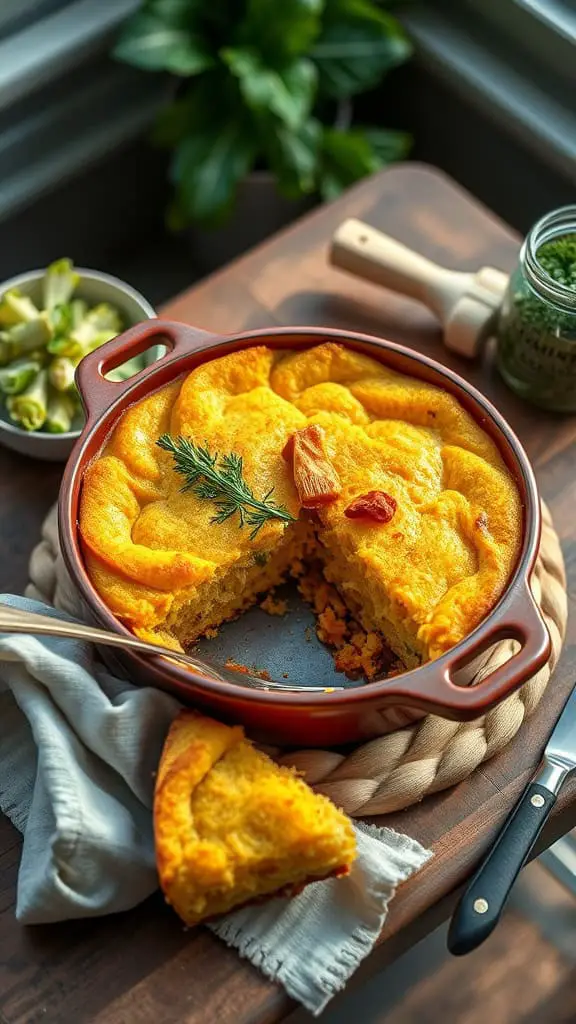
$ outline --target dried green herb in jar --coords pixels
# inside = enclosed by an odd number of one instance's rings
[[[543,244],[537,251],[536,255],[538,262],[544,269],[550,277],[560,284],[576,291],[576,234],[571,234]]]
[[[496,330],[498,341],[497,363],[503,377],[514,391],[538,405],[559,412],[576,411],[576,205],[558,210],[539,221],[528,235],[521,249],[518,267],[512,275],[499,314]]]

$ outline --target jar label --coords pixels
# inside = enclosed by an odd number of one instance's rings
[[[509,355],[512,359],[516,370],[523,370],[535,376],[543,374],[548,378],[556,379],[560,382],[566,382],[566,378],[576,378],[576,343],[564,338],[543,334],[536,330],[527,329],[524,325],[523,330],[515,337],[511,345],[505,345]]]

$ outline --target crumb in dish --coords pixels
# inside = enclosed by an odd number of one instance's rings
[[[265,681],[270,681],[271,677],[269,673],[266,669],[255,666],[248,666],[237,661],[231,658],[228,658],[225,664],[226,668],[244,675],[249,674]]]
[[[402,671],[402,665],[386,645],[381,634],[374,631],[366,632],[353,617],[335,587],[326,581],[320,561],[310,565],[298,581],[298,588],[302,597],[313,609],[317,617],[316,632],[319,640],[334,649],[334,659],[336,670],[343,673],[350,679],[355,680],[363,678],[368,681],[381,677],[395,675]]]
[[[288,604],[287,600],[276,597],[273,591],[266,595],[266,597],[260,602],[260,606],[268,615],[282,617],[287,613],[288,608]]]

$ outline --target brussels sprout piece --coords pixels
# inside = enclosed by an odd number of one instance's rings
[[[57,307],[63,306],[69,303],[75,289],[80,281],[80,275],[75,271],[71,260],[64,258],[51,263],[45,271],[43,282],[43,299],[44,307],[49,314]]]
[[[7,407],[11,418],[24,429],[30,431],[38,430],[46,423],[47,413],[48,389],[48,377],[47,370],[41,370],[33,381],[21,394],[8,398]]]
[[[53,359],[49,366],[49,379],[50,383],[57,391],[64,392],[68,391],[74,383],[75,363],[68,357],[63,356]]]
[[[34,320],[40,316],[40,311],[34,304],[30,298],[22,294],[19,289],[14,288],[6,292],[0,300],[0,326],[10,327],[20,323]]]
[[[17,395],[24,391],[34,380],[38,374],[41,367],[39,361],[31,358],[24,358],[15,361],[9,366],[0,371],[0,391],[7,395],[12,396]]]
[[[55,391],[49,393],[47,416],[45,426],[49,433],[66,433],[71,430],[73,418],[76,410],[74,400],[67,394]]]

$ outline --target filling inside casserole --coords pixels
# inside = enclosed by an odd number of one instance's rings
[[[280,352],[258,346],[212,360],[129,409],[119,421],[107,445],[84,475],[79,522],[87,568],[94,586],[114,614],[142,638],[184,648],[255,602],[292,574],[319,613],[319,635],[336,646],[350,649],[339,665],[347,671],[355,658],[365,675],[373,674],[384,642],[407,669],[440,655],[466,636],[490,611],[503,591],[518,556],[523,518],[518,490],[493,441],[450,394],[337,344],[326,343],[302,352]]]

